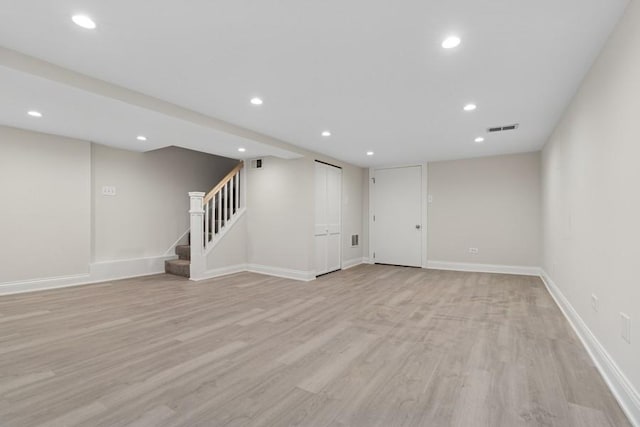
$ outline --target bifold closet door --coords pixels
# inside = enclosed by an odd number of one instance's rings
[[[341,200],[342,172],[340,168],[316,162],[315,167],[315,225],[314,230],[316,275],[319,275],[341,269]]]

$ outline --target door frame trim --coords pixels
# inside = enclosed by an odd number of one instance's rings
[[[315,159],[314,161],[318,163],[333,167],[341,170],[344,169],[340,166],[338,166],[330,163]]]
[[[421,167],[421,217],[422,221],[421,228],[421,268],[427,268],[428,264],[428,242],[427,238],[428,234],[428,163],[418,163],[414,164],[394,165],[374,167],[369,168],[368,173],[368,190],[369,194],[368,207],[368,213],[369,247],[368,255],[370,264],[374,264],[375,260],[373,256],[375,250],[374,246],[375,238],[375,228],[373,224],[373,208],[375,205],[375,195],[374,186],[372,183],[375,176],[375,171],[382,169],[390,169],[410,167]]]

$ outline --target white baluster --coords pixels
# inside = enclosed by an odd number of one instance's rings
[[[222,194],[220,190],[218,193],[216,193],[218,205],[217,216],[218,231],[216,232],[220,233],[222,226]]]
[[[247,170],[246,168],[242,168],[239,172],[240,184],[240,196],[241,200],[240,205],[241,207],[246,208],[247,206],[246,200],[247,190]]]
[[[235,203],[235,207],[234,211],[237,213],[240,207],[239,200],[239,172],[235,174],[234,179],[234,185],[235,197],[234,199]]]
[[[209,240],[210,215],[209,206],[211,201],[207,201],[205,205],[205,212],[204,216],[205,220],[204,229],[204,244],[205,248],[208,246]]]
[[[228,212],[229,200],[228,198],[229,194],[229,190],[228,185],[229,187],[228,181],[224,186],[224,213],[225,227],[228,220]]]

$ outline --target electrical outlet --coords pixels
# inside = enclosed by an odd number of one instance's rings
[[[432,195],[428,195],[428,202],[429,204],[433,203],[433,197]]]
[[[468,250],[470,254],[478,254],[479,252],[478,248],[469,248],[469,250]]]
[[[628,343],[632,342],[631,341],[631,321],[630,316],[622,312],[620,313],[621,321],[621,335],[624,340]]]
[[[594,294],[592,294],[591,297],[591,304],[592,308],[596,313],[598,310],[598,297]]]
[[[102,194],[105,196],[115,196],[116,194],[116,187],[114,186],[103,186],[102,189]]]

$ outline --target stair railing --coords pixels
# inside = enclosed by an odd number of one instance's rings
[[[237,166],[226,175],[203,199],[204,213],[204,247],[207,248],[215,238],[223,229],[241,208],[241,173],[244,163],[240,162]]]
[[[240,161],[209,193],[197,192],[190,192],[191,240],[191,278],[196,277],[205,270],[205,261],[204,256],[208,249],[215,245],[218,239],[230,226],[236,217],[245,208],[245,187],[243,170],[244,162]]]

